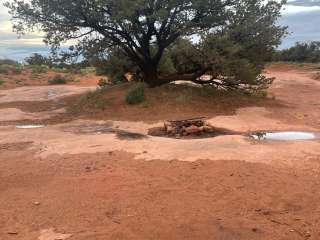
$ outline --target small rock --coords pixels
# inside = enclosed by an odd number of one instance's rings
[[[38,239],[39,240],[64,240],[69,238],[72,237],[72,234],[68,234],[56,233],[54,229],[52,228],[50,229],[42,230]]]
[[[7,234],[12,235],[17,235],[19,233],[15,231],[10,231],[8,232],[7,233]]]
[[[37,206],[40,205],[40,202],[34,202],[33,204]]]

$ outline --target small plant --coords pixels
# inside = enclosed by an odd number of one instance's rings
[[[76,80],[73,74],[72,73],[68,73],[64,75],[64,77],[67,83],[68,82],[76,82]]]
[[[267,98],[268,96],[268,92],[263,90],[261,91],[259,91],[254,94],[256,97],[261,98]]]
[[[48,67],[44,65],[33,65],[35,66],[31,66],[32,72],[32,74],[38,74],[47,73],[48,69]]]
[[[103,89],[109,86],[110,84],[107,79],[101,78],[98,83],[98,87],[102,89]]]
[[[4,75],[13,74],[20,74],[22,72],[22,68],[21,65],[18,64],[16,65],[2,64],[4,65],[0,65],[0,74],[6,74]]]
[[[143,108],[147,108],[151,107],[151,103],[148,101],[144,101],[146,102],[143,102],[142,106]]]
[[[66,78],[65,77],[60,75],[57,75],[53,77],[48,80],[48,83],[52,85],[59,84],[66,84],[67,82]]]
[[[78,102],[77,103],[77,104],[72,107],[71,111],[76,112],[80,112],[86,109],[87,110],[91,111],[100,110],[105,110],[106,107],[108,103],[106,99],[104,97],[104,93],[103,89],[96,88],[98,89],[91,91],[89,91],[80,97]]]
[[[145,88],[144,84],[138,84],[130,90],[129,91],[126,96],[125,99],[125,100],[128,104],[133,105],[141,103],[145,101]]]
[[[6,81],[0,80],[0,86],[4,84],[5,82]]]

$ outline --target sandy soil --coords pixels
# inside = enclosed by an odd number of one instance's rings
[[[59,104],[65,96],[80,93],[89,89],[84,86],[33,86],[0,91],[0,239],[46,240],[61,239],[91,240],[120,239],[226,239],[231,240],[264,239],[269,240],[288,239],[320,239],[320,141],[255,141],[243,135],[222,136],[208,139],[184,140],[145,136],[148,129],[160,125],[162,121],[127,121],[103,118],[103,121],[80,119],[48,125],[37,129],[16,129],[16,120],[32,123],[54,117],[64,116],[65,104]],[[216,126],[245,133],[257,130],[297,130],[320,131],[320,82],[314,77],[316,72],[289,66],[268,66],[267,73],[277,78],[269,92],[278,104],[244,107],[237,109],[234,115],[213,115],[208,121]],[[42,102],[42,107],[31,106]],[[41,111],[31,111],[40,107]]]

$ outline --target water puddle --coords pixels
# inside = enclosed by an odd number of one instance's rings
[[[34,129],[46,127],[43,125],[17,125],[16,128],[21,129]]]
[[[92,124],[88,125],[84,124],[69,126],[61,128],[66,132],[69,132],[77,134],[86,134],[90,135],[95,134],[99,135],[102,134],[115,134],[119,140],[141,140],[147,138],[147,136],[143,134],[119,129],[111,127],[114,125],[111,123],[105,123],[103,124]]]
[[[257,140],[280,140],[278,141],[285,140],[311,140],[320,139],[320,133],[312,132],[292,131],[283,131],[279,132],[257,132],[253,134],[249,135],[253,138]]]

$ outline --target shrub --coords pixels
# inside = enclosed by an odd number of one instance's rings
[[[22,68],[21,65],[17,64],[18,65],[1,64],[3,65],[0,65],[0,74],[6,74],[6,75],[11,73],[12,74],[20,74],[22,72]]]
[[[141,103],[145,101],[145,88],[144,84],[139,84],[137,85],[131,89],[129,91],[126,96],[125,100],[128,104],[133,105]]]
[[[26,58],[25,57],[25,62],[30,65],[48,65],[52,64],[51,60],[47,57],[43,56],[42,55],[37,53],[33,53],[32,55]]]
[[[106,107],[108,103],[106,99],[104,97],[104,93],[103,89],[95,89],[97,90],[89,91],[85,94],[79,98],[79,100],[76,105],[73,106],[71,110],[71,111],[76,112],[81,112],[84,110],[94,111],[98,109],[101,110],[105,110]]]
[[[65,77],[60,75],[57,75],[53,77],[48,80],[48,83],[52,85],[59,84],[66,84],[67,82],[66,78]]]
[[[76,82],[75,76],[71,73],[68,73],[64,75],[64,77],[67,83],[68,82]]]
[[[48,69],[48,67],[44,65],[35,65],[31,67],[32,71],[32,74],[36,74],[47,73]]]
[[[0,86],[4,84],[5,82],[6,81],[0,80]]]
[[[87,68],[83,68],[79,70],[79,73],[83,75],[87,75],[91,73],[96,73],[96,68],[92,67],[85,67]]]

